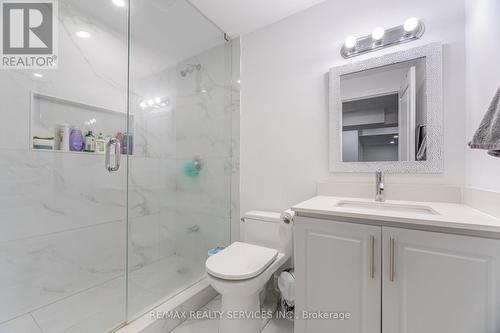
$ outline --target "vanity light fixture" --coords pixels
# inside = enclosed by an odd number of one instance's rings
[[[341,50],[341,55],[345,58],[349,58],[398,44],[410,42],[421,38],[425,31],[425,26],[422,21],[414,17],[410,17],[401,25],[388,29],[378,27],[373,30],[371,34],[357,38],[353,36],[347,37]]]
[[[374,29],[371,35],[373,40],[378,41],[382,39],[385,33],[385,29],[381,27],[378,27]]]
[[[83,39],[85,39],[90,38],[91,34],[85,31],[79,31],[75,34],[79,37]]]
[[[409,33],[410,32],[414,31],[418,26],[419,25],[419,21],[418,19],[414,17],[410,17],[405,21],[403,26],[405,31]]]
[[[348,36],[346,39],[344,44],[347,49],[351,49],[356,46],[357,41],[356,37],[352,36]]]

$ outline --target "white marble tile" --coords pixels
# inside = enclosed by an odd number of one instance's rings
[[[129,216],[141,216],[159,213],[162,207],[175,204],[176,178],[176,161],[168,158],[146,158],[134,156],[130,158],[129,165]]]
[[[170,104],[160,109],[146,110],[138,110],[134,116],[134,122],[135,126],[134,137],[135,155],[138,156],[160,158],[175,157],[176,150],[175,133],[174,110],[174,105]]]
[[[211,287],[206,279],[203,279],[189,287],[182,292],[168,299],[146,313],[118,331],[118,333],[135,333],[139,332],[144,333],[162,333],[169,332],[183,322],[183,319],[176,319],[158,320],[151,316],[151,311],[158,312],[185,311],[187,312],[194,311],[199,309],[210,300],[214,298],[217,294],[213,288]]]
[[[218,328],[219,324],[217,320],[188,320],[173,330],[172,333],[218,333]]]
[[[211,311],[220,311],[222,302],[221,303],[222,299],[221,295],[219,295],[213,299],[208,303],[204,307]]]
[[[262,331],[262,333],[293,333],[294,331],[294,325],[293,321],[290,321],[282,319],[272,319]]]
[[[177,200],[176,202],[177,210],[191,212],[202,212],[221,217],[230,217],[230,192],[232,165],[229,158],[220,159],[218,158],[202,158],[203,167],[197,178],[190,178],[184,174],[184,166],[191,160],[185,159],[178,160],[177,171],[178,169],[177,192]]]
[[[49,152],[29,152],[0,150],[0,208],[1,217],[0,222],[0,243],[20,239],[110,222],[124,219],[126,211],[125,172],[111,175],[103,168],[103,156],[95,156],[57,153]]]
[[[106,332],[125,321],[125,301],[126,289],[125,280],[122,276],[110,281],[46,306],[33,312],[33,316],[38,324],[42,328],[44,333],[75,333],[98,332]]]
[[[176,218],[176,228],[175,232],[176,242],[176,252],[182,255],[204,263],[207,257],[207,251],[221,245],[229,246],[230,240],[230,218],[222,218],[203,213],[178,211]]]
[[[39,237],[0,244],[0,264],[3,268],[0,275],[0,322],[28,312],[48,304],[62,299],[124,274],[125,264],[125,223],[122,221]]]
[[[59,47],[61,51],[58,61],[58,70],[53,73],[47,73],[46,81],[42,84],[67,95],[76,95],[78,100],[90,101],[95,104],[119,110],[126,110],[127,62],[127,15],[124,11],[114,13],[103,8],[99,12],[89,13],[89,9],[77,2],[69,0],[59,1]],[[83,27],[87,28],[92,36],[92,44],[75,36],[74,32]],[[108,21],[102,19],[102,15],[113,15],[115,21],[111,28]]]
[[[145,158],[134,156],[129,159],[129,208],[128,206],[129,215],[136,216],[141,216],[159,213],[160,194],[164,188],[159,180],[160,174],[160,160],[153,158]]]
[[[231,157],[231,136],[232,132],[231,123],[231,94],[230,83],[231,64],[228,60],[230,50],[228,44],[223,44],[179,64],[178,68],[182,69],[189,64],[201,64],[200,70],[185,77],[179,75],[177,80],[178,94],[175,117],[177,145],[177,158],[188,158],[198,155],[209,157]]]
[[[128,248],[129,254],[129,270],[135,270],[156,261],[160,258],[160,225],[159,227],[160,214],[154,214],[137,217],[129,217],[129,243]]]
[[[3,71],[0,77],[0,110],[2,110],[2,118],[9,121],[3,121],[0,125],[0,149],[27,149],[30,143],[29,136],[29,130],[28,126],[29,122],[30,98],[30,90],[36,88],[35,81],[24,71]]]
[[[4,323],[0,324],[0,333],[44,333],[36,323],[31,315],[28,314],[14,319]]]
[[[177,236],[175,232],[176,230],[176,212],[175,207],[167,208],[165,207],[160,210],[160,221],[159,225],[160,231],[159,230],[160,235],[159,246],[160,257],[163,258],[168,257],[172,255],[176,252],[176,240]]]
[[[188,287],[201,280],[204,276],[205,271],[203,266],[200,261],[195,261],[176,255],[162,259],[129,273],[129,316],[134,318],[146,312],[160,302],[179,293]]]
[[[215,86],[211,88],[202,88],[208,92],[183,98],[178,100],[176,116],[176,129],[177,149],[176,153],[178,158],[188,158],[192,156],[201,155],[209,157],[227,157],[231,155],[231,110],[229,107],[231,102],[228,98],[227,89]]]
[[[193,319],[185,322],[180,325],[171,332],[173,333],[217,333],[219,324],[218,320],[197,320]],[[264,328],[261,332],[264,333],[293,333],[293,322],[284,320],[272,319]]]

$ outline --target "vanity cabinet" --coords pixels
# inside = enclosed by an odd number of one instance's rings
[[[452,332],[457,333],[495,333],[500,331],[500,240],[455,235],[397,228],[382,227],[384,268],[382,288],[383,297],[382,322],[383,333],[415,333],[419,332],[432,333]],[[392,267],[393,273],[391,282],[391,257],[394,258]],[[391,252],[391,240],[393,240],[393,249]]]
[[[296,309],[296,315],[300,318],[305,310],[311,315],[332,312],[348,312],[352,316],[347,320],[323,320],[325,319],[296,320],[295,332],[312,333],[334,332],[345,333],[353,332],[366,333],[380,333],[381,293],[381,247],[382,229],[377,226],[361,225],[304,218],[298,218],[295,227],[295,237]]]
[[[296,333],[369,333],[441,333],[445,332],[462,333],[497,333],[500,329],[500,240],[372,225],[340,222],[312,218],[298,217],[295,225],[296,275]],[[351,312],[351,318],[347,320],[329,320],[301,319],[304,312]]]

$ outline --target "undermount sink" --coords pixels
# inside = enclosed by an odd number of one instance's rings
[[[423,214],[436,215],[440,215],[436,211],[429,207],[421,205],[402,204],[398,204],[381,202],[357,201],[342,200],[338,202],[335,206],[341,208],[355,209],[374,210],[391,212],[410,213]]]

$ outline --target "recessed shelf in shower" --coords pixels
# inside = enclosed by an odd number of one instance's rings
[[[31,93],[29,142],[31,150],[36,151],[67,153],[90,155],[97,155],[97,153],[80,151],[68,151],[58,150],[56,146],[52,149],[38,149],[34,148],[33,143],[34,137],[47,138],[55,137],[58,127],[63,124],[67,124],[72,127],[80,129],[84,136],[86,131],[91,130],[97,137],[101,132],[104,137],[114,137],[119,133],[124,133],[129,132],[133,137],[134,129],[134,116],[130,114],[129,121],[129,129],[127,132],[127,115],[126,110],[120,111],[114,110],[108,107],[98,106],[88,103],[50,95],[43,93],[32,91]]]

